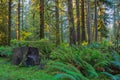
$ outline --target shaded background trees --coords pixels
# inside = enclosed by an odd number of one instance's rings
[[[66,42],[72,44],[78,44],[78,45],[85,41],[89,43],[91,43],[95,41],[101,41],[105,39],[110,40],[111,36],[109,35],[114,35],[119,34],[119,24],[118,17],[119,9],[114,7],[119,7],[119,3],[114,1],[105,0],[91,0],[93,1],[85,0],[69,0],[71,1],[62,0],[58,1],[54,0],[41,0],[37,1],[33,0],[17,0],[19,1],[13,0],[4,0],[6,1],[1,0],[0,3],[0,28],[1,26],[0,33],[0,43],[3,44],[10,44],[10,40],[12,39],[25,40],[36,40],[43,39],[45,38],[50,40],[58,45],[62,42]],[[114,24],[114,27],[110,27],[110,26]],[[111,32],[109,33],[108,31],[113,31]],[[109,34],[112,33],[113,32],[113,34]]]
[[[12,12],[11,8],[12,0],[9,0],[9,4],[8,11],[9,9],[8,21],[8,45],[10,45],[11,37],[11,10]]]
[[[44,0],[40,0],[40,39],[44,38]]]
[[[73,8],[73,3],[72,5],[73,1],[72,0],[68,0],[68,13],[69,27],[69,31],[70,35],[69,33],[70,41],[70,45],[74,44],[75,46],[76,44],[76,35],[75,30],[74,21]]]

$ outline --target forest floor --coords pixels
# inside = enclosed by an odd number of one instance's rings
[[[29,67],[22,67],[16,66],[11,64],[10,60],[7,58],[1,58],[0,56],[0,80],[53,80],[53,76],[50,75],[45,72],[45,70],[40,70],[38,66],[31,67],[27,68]]]
[[[17,66],[13,65],[10,58],[12,58],[14,53],[11,51],[18,46],[18,43],[13,43],[12,47],[10,46],[0,46],[0,56],[3,56],[1,57],[0,58],[0,80],[120,80],[120,54],[119,56],[120,51],[119,47],[117,47],[107,42],[101,43],[95,43],[90,45],[86,45],[77,47],[73,46],[74,47],[70,47],[66,44],[63,44],[58,47],[57,47],[46,41],[47,42],[41,41],[39,42],[22,42],[22,45],[25,45],[29,43],[30,43],[31,47],[32,45],[40,50],[41,60],[40,64],[41,62],[44,66],[44,70],[41,65],[37,66],[26,67],[21,65]],[[49,61],[48,59],[49,57]]]

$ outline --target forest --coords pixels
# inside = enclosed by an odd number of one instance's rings
[[[0,0],[0,80],[120,80],[120,0]]]

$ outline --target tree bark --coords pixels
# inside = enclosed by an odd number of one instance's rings
[[[80,0],[76,0],[76,12],[77,24],[77,40],[78,46],[81,42],[80,37],[80,11],[79,4]]]
[[[55,27],[56,25],[56,45],[59,45],[60,43],[60,37],[59,24],[59,0],[55,0],[55,6],[56,4],[55,8],[56,12],[55,11],[56,22]]]
[[[17,29],[16,31],[17,35],[17,40],[20,40],[20,0],[18,0],[18,16]]]
[[[98,19],[97,7],[97,0],[95,0],[95,22],[94,20],[95,24],[95,41],[98,41],[98,21],[97,17]]]
[[[35,25],[35,12],[33,12],[33,28]]]
[[[40,0],[40,39],[43,39],[44,37],[44,0]]]
[[[63,25],[61,21],[60,25],[61,23],[61,43],[65,42],[64,41],[64,37],[63,34],[64,36],[63,29]]]
[[[70,45],[76,45],[76,36],[75,31],[74,22],[73,9],[73,5],[72,0],[67,0],[68,2],[68,12],[69,26],[69,31],[70,35],[69,33],[70,41]]]
[[[87,0],[87,20],[88,32],[88,43],[90,44],[92,41],[92,33],[90,21],[91,21],[90,14],[90,2],[91,1]]]
[[[86,41],[85,28],[85,18],[84,5],[84,0],[81,0],[81,9],[82,7],[81,12],[81,16],[82,20],[81,18],[82,22],[82,42],[85,41]]]
[[[23,28],[24,25],[24,20],[23,22],[24,16],[23,17],[24,13],[24,1],[22,0],[22,32],[24,29],[23,30],[24,26]]]
[[[11,8],[12,0],[9,0],[9,12],[8,25],[8,45],[10,45],[11,35]]]

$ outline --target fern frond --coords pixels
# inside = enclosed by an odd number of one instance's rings
[[[107,61],[103,61],[101,62],[100,62],[94,65],[94,68],[100,67],[104,67],[108,66],[109,62]]]
[[[100,75],[103,75],[112,80],[118,80],[117,77],[116,77],[113,75],[107,72],[101,72]]]
[[[98,77],[98,75],[93,66],[88,63],[85,61],[79,58],[80,59],[77,59],[79,64],[83,69],[85,73],[86,76],[90,78],[97,77]]]
[[[62,79],[66,78],[70,80],[75,80],[77,79],[72,76],[68,74],[62,73],[64,74],[60,73],[62,74],[56,74],[55,77],[56,80]]]
[[[89,80],[84,76],[83,75],[79,70],[78,71],[76,67],[75,69],[75,67],[71,65],[67,65],[63,63],[59,62],[55,62],[57,63],[52,64],[52,69],[53,67],[56,71],[56,69],[60,71],[61,72],[68,74],[74,77],[75,78],[77,79],[75,80]]]

